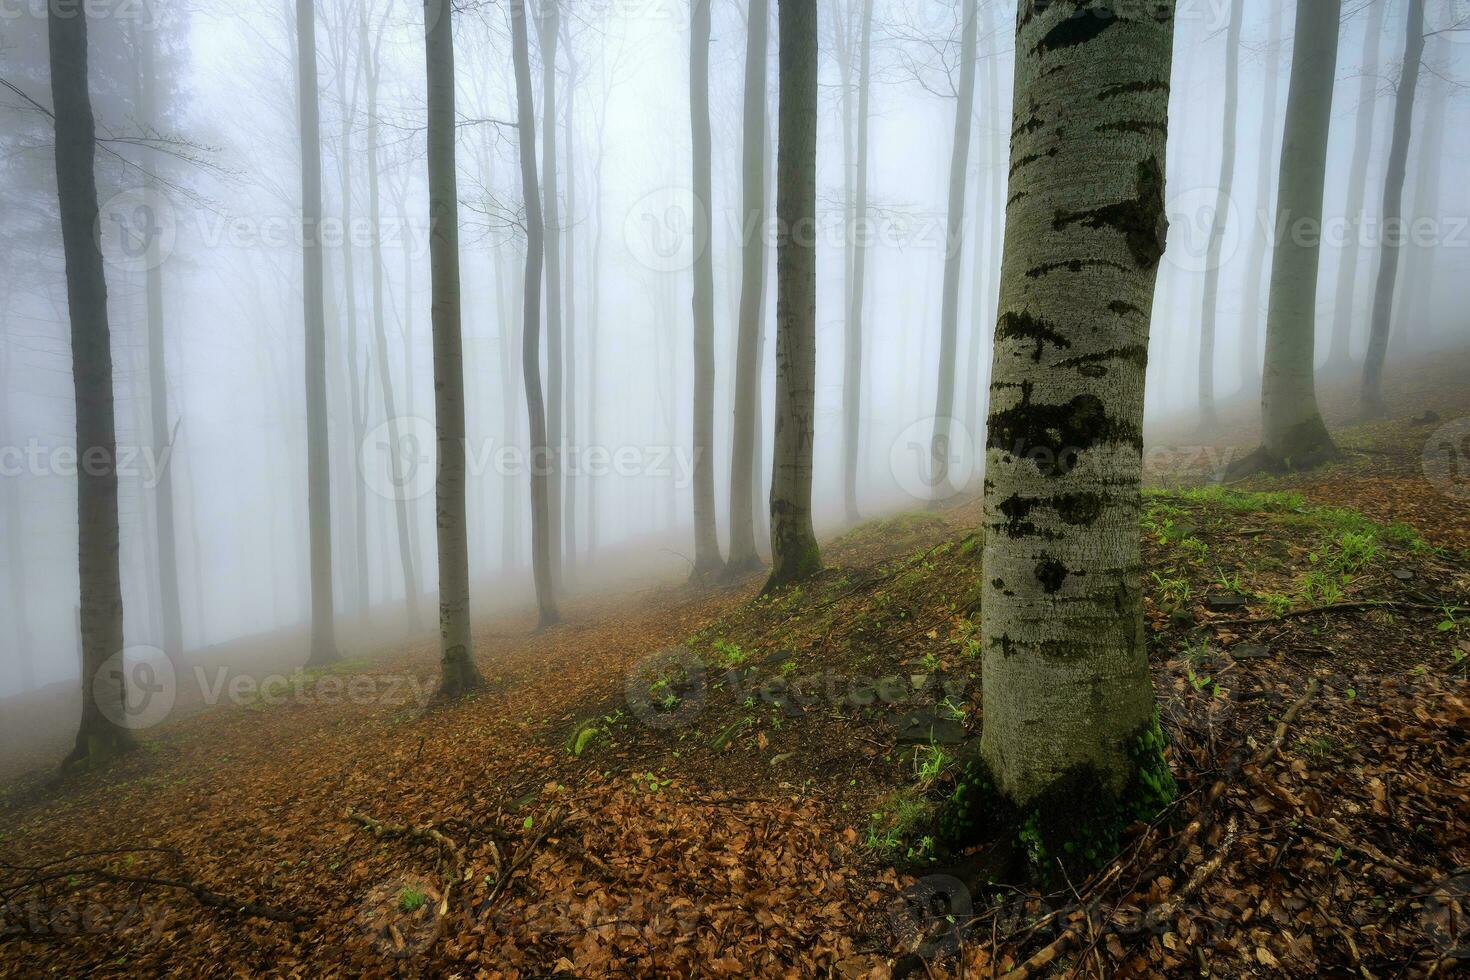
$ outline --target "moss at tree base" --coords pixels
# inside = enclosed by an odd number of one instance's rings
[[[1165,739],[1156,717],[1127,742],[1134,773],[1120,795],[1112,790],[1102,771],[1091,765],[1074,766],[1033,799],[1021,806],[999,791],[991,770],[978,753],[968,762],[939,818],[941,842],[954,850],[990,842],[1011,846],[1024,854],[1030,875],[1046,884],[1059,884],[1065,876],[1075,880],[1098,869],[1119,852],[1124,831],[1135,822],[1153,820],[1177,795],[1177,787],[1164,756]]]

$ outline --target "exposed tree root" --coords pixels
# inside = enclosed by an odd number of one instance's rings
[[[447,914],[451,906],[453,890],[463,880],[465,864],[462,850],[453,840],[433,826],[422,826],[385,824],[355,809],[348,809],[346,819],[360,824],[379,838],[406,838],[431,843],[439,848],[442,858],[447,858],[448,870],[440,873],[444,884],[440,902],[436,910],[436,916],[441,917]]]

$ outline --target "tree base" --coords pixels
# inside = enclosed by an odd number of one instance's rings
[[[1230,483],[1260,473],[1279,474],[1307,470],[1340,459],[1342,455],[1332,440],[1319,416],[1315,416],[1290,430],[1281,440],[1278,448],[1263,444],[1245,457],[1230,464],[1226,471],[1225,480]]]
[[[85,725],[78,732],[73,749],[63,761],[62,770],[90,770],[99,768],[118,757],[133,751],[138,747],[136,742],[126,730],[103,723],[95,726]]]
[[[453,660],[444,663],[440,686],[429,704],[436,705],[454,701],[484,689],[487,685],[472,658],[465,652],[461,651]]]
[[[719,579],[727,566],[722,560],[712,560],[701,563],[697,563],[692,570],[688,580],[688,584],[702,586]]]
[[[720,580],[728,585],[739,581],[748,575],[762,568],[762,563],[758,555],[752,555],[746,558],[733,558],[726,563],[720,575]]]
[[[781,589],[812,577],[822,570],[818,546],[813,542],[798,555],[775,563],[771,574],[761,592],[762,596],[769,595]]]

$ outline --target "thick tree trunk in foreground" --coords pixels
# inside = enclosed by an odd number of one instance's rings
[[[1277,213],[1274,230],[1278,238],[1272,271],[1262,395],[1262,446],[1230,469],[1232,478],[1263,468],[1274,470],[1306,468],[1336,457],[1337,452],[1320,414],[1314,384],[1316,299],[1320,256],[1320,237],[1303,231],[1320,228],[1328,141],[1342,0],[1299,0],[1278,187]]]
[[[742,155],[741,267],[730,479],[730,550],[727,574],[733,577],[760,566],[755,529],[756,494],[750,492],[760,466],[756,451],[761,366],[759,360],[767,253],[764,234],[766,211],[764,172],[765,166],[768,25],[769,11],[767,0],[750,0],[748,5],[743,104]]]
[[[427,74],[427,136],[432,300],[431,305],[437,445],[436,499],[440,604],[441,672],[440,698],[455,698],[484,685],[474,661],[471,631],[467,529],[465,421],[459,256],[454,57],[450,0],[425,0],[425,43]]]
[[[816,207],[816,152],[818,73],[818,34],[816,5],[810,0],[779,0],[779,89],[777,187],[777,293],[776,404],[772,485],[770,494],[772,573],[765,587],[766,592],[813,575],[822,567],[811,514],[815,391]]]
[[[1408,0],[1405,53],[1396,99],[1393,136],[1384,187],[1382,214],[1385,233],[1375,288],[1372,326],[1364,367],[1360,409],[1365,416],[1374,417],[1386,412],[1381,389],[1381,377],[1391,333],[1391,317],[1405,229],[1399,227],[1403,214],[1403,196],[1416,93],[1425,43],[1424,30],[1424,0]],[[1431,125],[1444,125],[1436,119]]]
[[[1279,97],[1280,53],[1284,4],[1273,4],[1270,32],[1264,52],[1265,72],[1263,83],[1265,101],[1262,109],[1257,158],[1256,198],[1258,212],[1268,214],[1273,187],[1271,173],[1275,158],[1272,153],[1281,127],[1278,113]],[[1251,222],[1251,240],[1240,329],[1240,353],[1243,382],[1248,391],[1259,388],[1261,381],[1261,301],[1266,256],[1274,246],[1271,235],[1258,227],[1259,222]]]
[[[524,0],[510,0],[509,16],[511,20],[517,107],[519,155],[526,223],[527,245],[523,293],[522,348],[522,370],[529,418],[531,475],[532,560],[541,627],[549,626],[559,621],[552,567],[551,526],[551,475],[556,471],[548,465],[546,413],[540,378],[540,304],[544,230],[536,167],[534,108],[532,102],[528,34]]]
[[[547,352],[546,441],[550,451],[545,458],[549,473],[549,541],[552,582],[557,589],[561,588],[563,525],[562,458],[563,444],[563,339],[560,242],[561,224],[557,176],[557,115],[558,109],[555,65],[559,30],[559,0],[541,0],[539,7],[539,40],[542,63],[542,189],[544,200],[544,252]]]
[[[78,532],[80,601],[82,712],[77,737],[66,764],[96,764],[134,746],[125,726],[127,699],[122,663],[108,661],[123,650],[124,638],[119,549],[118,484],[111,345],[102,252],[95,233],[99,211],[95,178],[95,126],[88,88],[87,17],[80,9],[59,12],[53,7],[47,20],[55,126],[55,160],[70,321],[76,421]]]
[[[939,374],[929,460],[932,502],[936,504],[952,496],[954,489],[949,473],[949,465],[953,452],[951,448],[951,430],[954,418],[959,290],[959,281],[963,257],[964,221],[967,170],[973,112],[976,59],[977,9],[975,0],[963,0],[960,72],[950,170],[945,261],[942,290]]]
[[[300,140],[302,155],[303,282],[304,311],[308,505],[311,591],[311,651],[307,663],[318,667],[338,660],[334,624],[329,446],[328,442],[326,342],[321,231],[321,150],[314,12],[312,0],[297,0],[297,32]]]
[[[717,531],[714,474],[714,288],[711,227],[711,143],[709,105],[710,0],[692,0],[690,55],[690,101],[695,222],[705,230],[702,236],[696,232],[693,277],[693,333],[694,357],[693,414],[693,507],[695,548],[693,578],[699,581],[719,572],[723,565]]]
[[[859,31],[858,54],[861,59],[858,75],[858,94],[855,147],[856,161],[852,210],[849,215],[848,239],[852,250],[844,334],[843,447],[843,476],[845,513],[850,524],[860,520],[857,485],[861,427],[863,371],[863,317],[867,242],[868,144],[873,0],[862,0],[861,25]]]
[[[1240,45],[1244,0],[1232,0],[1229,25],[1226,36],[1226,70],[1221,169],[1207,255],[1207,268],[1203,293],[1198,375],[1200,425],[1202,430],[1213,430],[1217,424],[1217,411],[1215,398],[1216,332],[1223,246],[1232,198],[1236,161],[1236,137],[1239,119],[1239,79]]]
[[[1355,310],[1356,276],[1361,240],[1361,224],[1354,224],[1354,219],[1366,217],[1367,170],[1373,147],[1383,32],[1387,0],[1380,0],[1369,7],[1360,73],[1357,110],[1355,116],[1356,132],[1344,213],[1348,220],[1347,236],[1340,251],[1335,285],[1336,297],[1333,309],[1333,328],[1326,368],[1330,371],[1343,371],[1351,362],[1351,344]]]
[[[1165,240],[1164,194],[1165,130],[1172,57],[1173,3],[1126,6],[1115,16],[1106,0],[1022,13],[1017,34],[1011,179],[989,414],[985,487],[983,760],[1002,799],[1035,814],[1048,853],[1061,858],[1060,838],[1080,839],[1087,826],[1114,825],[1138,789],[1141,768],[1164,765],[1158,752],[1144,762],[1137,748],[1154,730],[1155,706],[1146,653],[1140,585],[1141,434],[1150,307]]]

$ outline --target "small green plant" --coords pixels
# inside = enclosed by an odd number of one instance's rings
[[[937,781],[952,761],[942,747],[934,745],[920,747],[915,756],[915,770],[918,781],[921,786],[929,786]]]
[[[1166,600],[1175,605],[1183,605],[1189,600],[1191,593],[1190,583],[1183,576],[1176,576],[1166,577],[1157,572],[1150,572],[1151,576]]]
[[[1457,607],[1447,606],[1442,608],[1442,614],[1444,618],[1437,626],[1438,631],[1443,632],[1457,632],[1460,628],[1460,624],[1456,616],[1460,611]],[[1463,656],[1461,652],[1461,658],[1456,659],[1457,664]]]
[[[415,913],[424,907],[427,903],[427,897],[424,892],[412,886],[406,886],[399,891],[397,898],[397,904],[400,911],[407,913]]]
[[[717,639],[711,644],[716,660],[720,666],[727,668],[735,668],[744,664],[748,659],[748,654],[737,644],[721,639]]]

